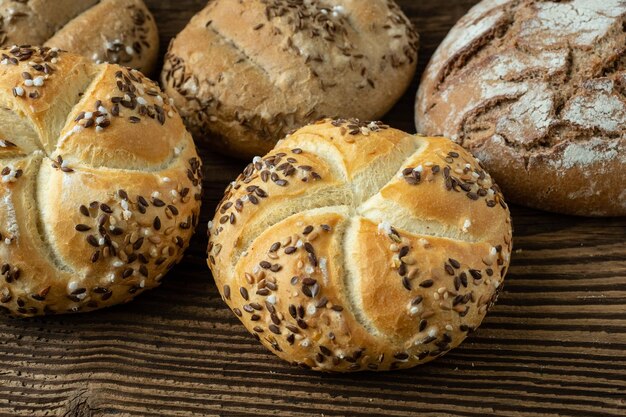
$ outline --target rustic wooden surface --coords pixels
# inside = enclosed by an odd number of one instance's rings
[[[513,207],[516,250],[501,299],[480,329],[459,348],[434,363],[410,371],[382,374],[320,375],[287,366],[261,347],[244,329],[221,301],[204,262],[205,226],[200,227],[193,248],[160,289],[147,293],[131,304],[88,315],[28,320],[0,319],[0,416],[220,415],[225,416],[273,415],[284,416],[383,416],[446,415],[477,416],[549,415],[626,416],[626,219],[590,219],[567,217]],[[453,23],[475,2],[468,0],[406,0],[400,2],[422,33],[421,69]],[[148,1],[160,25],[164,50],[169,40],[206,1],[202,0]],[[243,164],[203,154],[207,179],[203,221],[205,225],[226,184],[238,173]],[[386,120],[395,126],[412,131],[414,86]]]

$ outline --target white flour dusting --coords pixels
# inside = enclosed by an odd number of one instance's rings
[[[512,0],[484,0],[476,5],[470,10],[466,16],[469,20],[474,20],[484,15],[497,7],[499,7],[512,2]]]
[[[519,1],[514,7],[492,8],[509,2],[484,0],[455,26],[434,57],[418,94],[417,125],[419,130],[439,133],[472,147],[474,154],[490,167],[503,158],[502,152],[511,152],[505,157],[515,169],[522,166],[548,168],[548,173],[566,178],[572,168],[586,179],[568,196],[574,200],[587,198],[598,193],[608,193],[607,182],[594,180],[598,174],[620,175],[620,167],[626,166],[626,96],[620,89],[626,84],[626,71],[618,68],[606,77],[589,80],[604,67],[610,68],[614,48],[604,47],[619,40],[623,18],[626,14],[626,0]],[[463,57],[472,43],[494,30],[503,20],[505,10],[514,20],[501,40],[495,40],[458,67],[450,67],[457,57]],[[626,207],[626,191],[610,191],[617,199],[617,204]],[[539,194],[549,191],[560,194],[556,186],[538,184]],[[449,68],[452,73],[440,84],[437,77]],[[580,55],[594,48],[596,53],[588,58]]]
[[[547,84],[538,84],[507,81],[520,77],[527,72],[542,72],[550,76],[567,69],[567,51],[544,52],[536,56],[522,55],[515,51],[507,51],[497,56],[491,66],[482,74],[480,82],[481,94],[480,100],[470,102],[459,112],[451,112],[449,116],[449,125],[453,126],[458,124],[466,114],[483,105],[486,101],[501,97],[514,98],[518,99],[512,107],[509,114],[502,116],[496,123],[496,131],[520,143],[531,142],[545,134],[550,126],[555,120],[551,117],[554,104],[554,96]],[[448,91],[448,98],[452,95],[449,91],[454,91],[456,86],[451,84]],[[458,101],[458,96],[452,98]]]
[[[547,134],[549,127],[557,120],[552,116],[554,104],[554,95],[546,84],[543,83],[531,86],[528,92],[512,105],[508,112],[497,122],[496,131],[514,141],[521,143],[531,143]]]
[[[593,85],[593,89],[586,89],[580,94],[572,98],[564,110],[563,119],[576,125],[588,128],[598,128],[610,133],[617,133],[623,131],[626,124],[626,103],[615,93],[611,90],[607,91],[607,84],[600,82],[597,88]]]
[[[549,78],[567,72],[569,64],[569,49],[564,47],[527,54],[515,48],[504,50],[492,56],[490,61],[482,70],[475,86],[462,84],[467,77],[475,79],[475,66],[471,65],[462,70],[446,87],[440,94],[442,101],[457,107],[443,115],[449,130],[443,133],[454,139],[456,131],[468,114],[473,113],[490,102],[498,101],[502,98],[516,100],[511,106],[496,122],[495,131],[519,143],[531,143],[547,134],[551,125],[558,121],[554,117],[555,98],[551,87],[545,83],[538,83],[535,77],[529,79],[527,74],[541,74]],[[535,5],[537,15],[523,24],[520,35],[523,41],[525,37],[536,36],[549,45],[553,42],[547,34],[554,33],[560,38],[571,36],[580,44],[592,42],[607,32],[626,11],[626,2],[622,0],[609,0],[602,2],[586,0],[574,0],[568,3],[540,2]],[[586,85],[584,91],[569,101],[564,109],[563,120],[587,128],[599,128],[608,132],[619,132],[626,124],[626,103],[613,92],[614,84],[605,78]],[[477,38],[493,28],[502,15],[502,11],[487,12],[497,5],[507,3],[503,2],[488,2],[483,6],[471,11],[458,27],[452,30],[442,49],[451,53],[437,57],[438,66],[444,65],[450,56],[456,55]]]
[[[576,46],[589,46],[606,35],[612,26],[616,23],[616,19],[624,13],[625,4],[624,0],[572,0],[574,1],[557,3],[553,2],[540,2],[536,4],[537,15],[534,19],[526,21],[523,26],[520,35],[522,39],[535,46],[549,46],[565,42],[567,37],[571,37],[570,44]],[[546,36],[551,33],[556,36]]]
[[[467,26],[464,30],[457,31],[442,44],[441,48],[457,51],[465,48],[476,40],[484,36],[505,14],[501,11],[500,12],[492,14],[477,22],[477,24]]]
[[[535,70],[545,70],[546,73],[551,76],[560,71],[564,71],[567,66],[568,54],[566,50],[550,51],[544,51],[536,55],[528,55],[520,53],[516,51],[508,50],[510,51],[504,51],[495,57],[494,63],[488,68],[483,77],[484,79],[495,80],[497,79],[502,80],[522,76],[524,72]]]
[[[502,10],[489,14],[495,8],[510,2],[512,0],[492,0],[490,1],[484,1],[475,6],[459,21],[458,25],[451,31],[438,48],[439,51],[444,51],[439,63],[435,66],[437,70],[431,71],[428,76],[432,81],[438,74],[440,69],[452,55],[464,49],[474,42],[487,34],[492,29],[494,25],[504,17],[504,13]],[[451,51],[447,54],[445,51]]]
[[[613,161],[620,153],[620,144],[618,139],[610,142],[600,138],[594,138],[588,142],[574,143],[570,143],[565,150],[562,159],[553,163],[556,168],[562,168],[569,169],[575,166],[587,166],[594,164]],[[626,155],[622,154],[622,161],[626,164]]]

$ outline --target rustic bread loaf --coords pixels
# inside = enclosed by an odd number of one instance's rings
[[[401,96],[412,80],[417,62],[418,37],[411,24],[393,0],[290,1],[286,0],[216,0],[209,3],[172,42],[166,57],[162,80],[166,92],[172,97],[200,146],[207,145],[237,157],[250,157],[268,152],[288,131],[325,116],[345,116],[365,118],[379,118],[388,111]]]
[[[84,55],[99,63],[104,62],[117,63],[149,73],[154,70],[158,53],[158,32],[153,18],[142,0],[54,0],[31,0],[27,1],[7,0],[0,0],[0,46],[21,45],[28,44],[55,47]]]
[[[201,192],[200,165],[191,136],[185,129],[182,120],[158,86],[137,71],[107,64],[95,64],[83,57],[50,49],[16,47],[0,51],[0,171],[0,308],[19,316],[88,311],[128,301],[138,294],[159,284],[163,276],[182,256],[198,219]]]
[[[229,187],[209,227],[208,263],[225,301],[253,335],[282,358],[292,363],[324,371],[384,370],[409,367],[432,360],[460,344],[467,334],[478,327],[497,294],[508,267],[512,245],[510,215],[499,189],[471,154],[447,139],[412,136],[376,122],[362,123],[357,120],[324,120],[294,132],[265,157],[257,157]]]
[[[426,71],[417,97],[416,116],[418,130],[423,133],[446,135],[473,152],[484,164],[501,186],[509,200],[541,209],[564,213],[594,216],[626,215],[626,31],[626,3],[621,0],[523,1],[485,0],[473,8],[451,31],[434,56]]]

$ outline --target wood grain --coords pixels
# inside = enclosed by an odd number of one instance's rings
[[[516,251],[501,299],[481,328],[459,348],[434,363],[409,371],[383,374],[319,375],[285,365],[259,345],[223,305],[205,265],[206,227],[201,226],[187,258],[171,273],[162,288],[148,293],[131,304],[88,315],[26,320],[0,319],[0,416],[187,416],[191,415],[228,416],[376,416],[483,416],[488,414],[502,416],[543,415],[626,416],[626,219],[587,219],[561,216],[513,207]],[[475,1],[404,0],[400,2],[422,33],[421,70],[448,29]],[[205,198],[202,223],[206,224],[226,184],[241,170],[243,163],[205,154]],[[148,1],[160,24],[163,51],[170,39],[203,4],[204,0]],[[413,101],[418,79],[386,121],[405,130],[413,131]]]

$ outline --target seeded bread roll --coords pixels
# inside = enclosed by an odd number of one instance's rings
[[[146,7],[142,0],[54,0],[31,0],[27,1],[7,0],[0,0],[0,46],[32,44],[59,48],[86,56],[98,63],[104,62],[117,63],[148,73],[154,71],[158,52],[158,33],[154,19]]]
[[[50,49],[16,48],[0,51],[4,58],[0,63],[0,234],[0,308],[18,316],[88,311],[128,301],[145,290],[157,286],[167,271],[181,259],[198,219],[201,192],[200,165],[192,139],[175,110],[156,85],[137,71],[107,64],[95,64],[83,57]]]
[[[192,133],[201,146],[209,146],[236,157],[245,158],[268,152],[287,132],[324,116],[348,116],[368,119],[381,117],[395,104],[412,81],[417,61],[418,37],[412,25],[393,0],[315,0],[304,2],[284,0],[216,0],[209,3],[172,42],[166,56],[162,79],[165,90],[174,100]]]
[[[498,188],[473,156],[447,139],[412,136],[376,122],[361,123],[357,120],[325,120],[301,129],[282,141],[264,158],[257,157],[228,188],[209,229],[208,263],[225,301],[252,334],[280,357],[292,363],[323,371],[386,370],[411,367],[432,360],[460,344],[478,326],[496,297],[507,270],[512,246],[510,213]]]
[[[563,213],[590,216],[626,216],[626,58],[626,2],[621,0],[523,1],[485,0],[473,8],[451,31],[434,56],[425,73],[417,98],[416,117],[418,132],[446,135],[473,152],[492,173],[510,200],[537,208]]]

